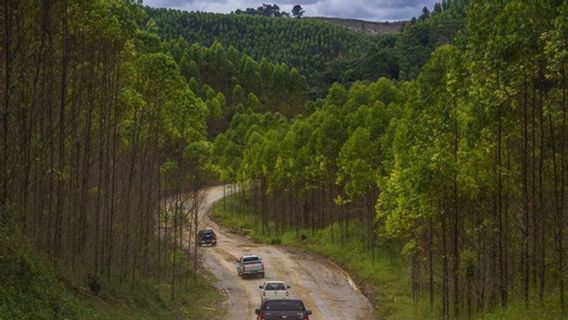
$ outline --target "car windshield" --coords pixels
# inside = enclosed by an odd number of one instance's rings
[[[245,264],[247,264],[258,263],[260,261],[259,257],[246,257],[241,261]]]
[[[286,286],[282,283],[267,283],[264,289],[267,290],[286,290]]]
[[[305,311],[305,308],[302,302],[303,301],[295,300],[270,300],[265,303],[264,308],[265,311]]]
[[[212,230],[206,230],[198,232],[201,234],[199,235],[205,236],[209,236],[214,234]]]

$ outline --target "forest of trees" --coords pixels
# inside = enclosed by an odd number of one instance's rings
[[[427,61],[433,51],[441,45],[451,43],[459,30],[464,26],[464,12],[469,0],[449,0],[437,4],[431,13],[426,7],[419,19],[413,19],[405,23],[399,33],[382,36],[375,40],[372,46],[361,52],[356,52],[350,55],[343,55],[326,63],[325,67],[315,76],[320,87],[326,88],[337,81],[343,84],[349,84],[355,81],[366,80],[372,81],[384,76],[391,79],[410,80],[415,79],[422,67]]]
[[[300,113],[306,113],[305,106],[308,88],[306,80],[295,68],[282,64],[274,64],[265,59],[256,61],[248,55],[239,53],[234,47],[225,48],[221,43],[215,42],[211,47],[207,48],[197,44],[190,44],[183,39],[167,41],[164,46],[172,55],[180,67],[181,74],[187,79],[190,89],[206,102],[211,116],[208,123],[209,134],[210,138],[225,130],[229,120],[237,113],[249,110],[256,112],[274,111],[290,117]]]
[[[200,98],[191,88],[173,57],[162,45],[158,36],[142,29],[145,14],[141,7],[125,1],[19,1],[4,1],[0,9],[1,37],[2,112],[0,140],[0,190],[1,232],[20,234],[35,251],[51,262],[57,272],[89,283],[90,290],[99,291],[102,281],[132,281],[136,279],[171,279],[172,295],[181,278],[189,278],[189,261],[197,261],[186,249],[189,238],[196,234],[189,211],[197,208],[180,207],[182,191],[195,191],[212,176],[209,167],[210,144],[207,139],[207,122],[213,112],[208,100]],[[2,262],[6,263],[17,258],[7,255]],[[196,192],[188,192],[197,205]]]
[[[276,114],[242,114],[233,119],[230,129],[215,139],[212,153],[225,182],[237,181],[250,190],[250,201],[266,234],[290,230],[330,228],[331,238],[340,243],[350,237],[359,237],[371,256],[377,248],[391,247],[406,255],[410,262],[410,275],[415,300],[425,299],[447,318],[486,312],[515,302],[527,305],[532,301],[552,299],[554,308],[565,308],[566,280],[568,187],[567,130],[568,5],[562,1],[515,1],[502,2],[473,1],[468,8],[464,28],[453,45],[444,45],[436,50],[414,81],[400,82],[384,79],[372,82],[358,82],[347,88],[339,84],[333,85],[325,98],[312,103],[313,114],[289,120]],[[349,230],[349,221],[360,221],[360,230]]]
[[[289,18],[290,17],[301,18],[305,12],[300,4],[294,5],[292,9],[291,13],[285,11],[281,11],[279,6],[276,4],[262,4],[262,6],[256,8],[248,8],[244,10],[237,9],[233,12],[236,14],[257,15],[261,16],[274,17],[285,17]]]
[[[444,1],[406,24],[398,35],[376,38],[318,21],[233,14],[192,13],[143,7],[131,0],[5,0],[0,8],[0,232],[18,234],[60,273],[93,282],[168,278],[172,289],[191,276],[189,263],[197,263],[196,251],[186,250],[196,231],[199,187],[216,182],[241,184],[240,199],[249,198],[265,234],[329,228],[332,240],[338,244],[357,236],[371,257],[379,250],[389,250],[407,257],[414,298],[430,302],[446,319],[486,312],[510,304],[553,299],[555,308],[565,308],[568,208],[568,130],[567,126],[568,4],[564,0]]]
[[[0,144],[0,194],[2,231],[21,235],[37,253],[50,261],[58,272],[68,274],[98,289],[104,281],[171,280],[171,293],[182,279],[186,285],[192,271],[195,276],[197,250],[188,250],[188,244],[196,234],[196,213],[199,204],[198,189],[215,180],[216,167],[211,162],[211,145],[208,139],[224,131],[231,118],[237,113],[274,111],[290,117],[307,112],[305,108],[307,89],[306,79],[295,68],[262,59],[258,60],[216,41],[209,47],[179,39],[162,42],[144,9],[135,1],[107,1],[89,2],[68,0],[38,3],[34,1],[6,1],[0,9],[2,45],[1,49],[2,101]]]
[[[275,19],[275,14],[263,14],[275,10],[271,4],[253,10],[247,14],[240,11],[230,15],[198,12],[186,12],[177,10],[145,8],[149,15],[154,21],[157,31],[163,39],[176,40],[181,37],[190,43],[198,43],[205,46],[211,46],[216,42],[244,53],[259,61],[264,59],[276,63],[284,63],[295,68],[306,77],[309,84],[309,98],[324,97],[327,90],[336,81],[347,85],[358,80],[373,80],[383,77],[408,80],[414,79],[434,49],[440,45],[452,42],[457,32],[463,25],[463,12],[469,0],[448,0],[437,6],[432,12],[428,11],[419,18],[406,23],[399,34],[376,37],[363,33],[355,32],[326,22],[313,20]]]
[[[321,69],[325,62],[331,60],[340,55],[355,52],[359,52],[371,45],[372,38],[366,34],[358,33],[320,21],[301,19],[280,19],[266,16],[237,14],[220,14],[200,12],[187,12],[178,10],[145,8],[149,15],[154,21],[162,38],[168,40],[175,40],[181,37],[191,43],[198,43],[209,47],[216,41],[227,47],[231,46],[257,60],[265,59],[277,63],[285,63],[298,69],[302,74],[307,75]]]

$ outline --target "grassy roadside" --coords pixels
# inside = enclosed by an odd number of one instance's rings
[[[103,281],[101,295],[92,294],[85,284],[55,272],[48,263],[33,253],[19,236],[10,234],[0,228],[0,320],[31,319],[66,319],[97,320],[124,319],[128,320],[171,319],[204,319],[224,313],[217,307],[222,298],[217,291],[209,285],[204,277],[200,276],[194,285],[191,281],[187,291],[181,286],[176,293],[177,297],[173,302],[170,298],[170,291],[167,279],[159,283],[155,281],[126,281],[122,284],[118,281]]]
[[[329,228],[318,230],[312,235],[312,230],[299,230],[302,237],[298,238],[295,231],[289,231],[275,235],[267,236],[263,235],[259,225],[255,224],[255,216],[246,207],[237,205],[237,196],[230,196],[215,204],[212,211],[214,218],[223,225],[248,235],[259,242],[285,245],[302,249],[327,257],[344,268],[355,278],[367,295],[373,298],[376,309],[375,319],[402,320],[416,320],[441,319],[440,308],[431,309],[425,295],[418,303],[413,301],[409,273],[409,266],[405,259],[398,253],[390,253],[379,248],[374,262],[367,251],[363,250],[360,241],[355,237],[346,241],[343,246],[337,242],[332,242]],[[568,315],[563,315],[554,303],[553,297],[542,302],[535,302],[527,308],[520,302],[513,302],[507,308],[498,310],[492,313],[468,317],[464,315],[463,319],[492,320],[568,320]],[[357,226],[353,225],[350,230],[356,230]]]

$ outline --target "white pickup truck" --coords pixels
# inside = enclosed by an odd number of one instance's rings
[[[261,258],[256,255],[243,255],[238,262],[237,270],[240,277],[251,276],[259,276],[264,277],[265,273],[264,265]]]
[[[258,288],[262,290],[260,295],[261,299],[261,304],[268,300],[279,299],[287,299],[289,295],[288,289],[290,289],[289,285],[282,281],[267,281],[262,285]]]

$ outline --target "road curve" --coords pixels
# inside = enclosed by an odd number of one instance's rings
[[[204,189],[199,212],[200,217],[199,228],[211,227],[215,229],[218,241],[217,247],[204,247],[200,249],[201,261],[205,269],[210,271],[217,279],[214,286],[226,295],[228,299],[223,303],[226,310],[225,320],[248,320],[255,319],[254,310],[260,306],[260,291],[258,287],[265,279],[241,279],[236,273],[236,260],[245,253],[254,253],[262,257],[266,270],[266,279],[279,280],[286,281],[291,287],[290,296],[302,299],[308,308],[314,312],[310,319],[319,320],[347,320],[372,319],[372,307],[368,300],[355,285],[347,273],[335,265],[323,258],[300,251],[276,246],[257,244],[242,236],[232,233],[218,225],[207,216],[213,204],[223,198],[223,186]]]

